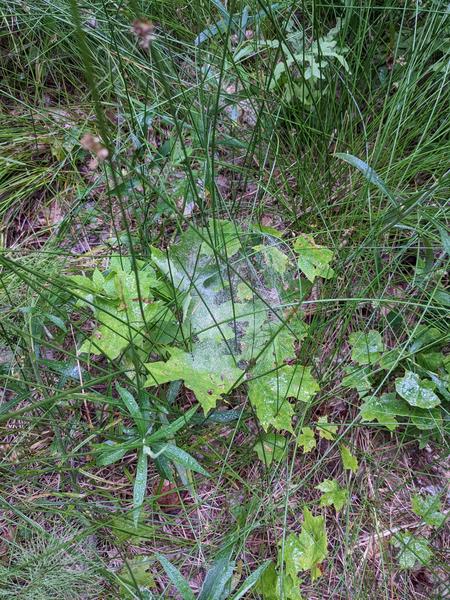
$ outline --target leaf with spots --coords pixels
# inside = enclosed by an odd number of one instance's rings
[[[412,406],[429,409],[439,405],[441,401],[437,395],[433,392],[434,384],[429,380],[421,380],[418,375],[410,371],[405,371],[404,377],[395,379],[395,387],[398,394],[408,402]]]
[[[300,571],[310,570],[312,579],[316,579],[320,574],[320,570],[319,566],[327,556],[327,535],[324,516],[314,516],[306,507],[303,512],[304,519],[301,531],[299,535],[291,534],[287,537],[285,544],[285,554],[286,572],[293,577]]]
[[[146,386],[151,387],[172,381],[183,380],[186,387],[193,391],[205,414],[216,406],[217,401],[230,392],[235,385],[242,380],[244,372],[236,366],[232,356],[220,353],[217,347],[208,343],[199,343],[194,345],[193,352],[185,352],[177,348],[169,348],[170,357],[168,361],[159,361],[145,364],[149,375],[146,381]]]
[[[423,566],[429,564],[433,554],[426,539],[422,537],[417,537],[409,532],[399,532],[391,540],[392,545],[400,550],[397,557],[399,564],[402,569],[413,569],[416,565]]]
[[[251,380],[248,382],[249,398],[256,411],[259,420],[263,428],[267,431],[270,425],[278,429],[292,431],[292,425],[291,420],[295,410],[287,398],[294,398],[308,404],[319,389],[317,382],[312,376],[310,368],[297,365],[285,365],[280,368]]]

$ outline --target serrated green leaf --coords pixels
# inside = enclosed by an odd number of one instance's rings
[[[262,594],[263,600],[279,600],[279,596],[277,594],[277,584],[278,576],[275,565],[272,561],[269,565],[265,570],[262,575],[257,585],[257,591]]]
[[[385,426],[391,431],[395,430],[399,426],[395,416],[404,416],[408,417],[411,413],[411,409],[407,403],[397,397],[395,393],[388,393],[383,395],[379,398],[375,396],[369,396],[361,406],[361,417],[363,422],[371,422],[376,421]]]
[[[296,581],[299,570],[300,571],[310,570],[313,579],[318,575],[318,565],[327,557],[327,536],[325,526],[325,520],[323,516],[314,517],[308,509],[304,509],[304,520],[301,531],[299,535],[291,533],[285,540],[284,549],[284,559],[286,567],[286,574]]]
[[[328,423],[328,415],[324,415],[319,417],[317,421],[317,426],[319,437],[331,441],[335,439],[336,434],[338,430],[338,425],[333,425],[335,424]]]
[[[300,235],[294,243],[294,249],[299,255],[297,260],[299,268],[310,281],[314,282],[317,276],[327,279],[331,279],[334,275],[334,270],[329,266],[334,256],[332,251],[325,247],[316,244],[312,236],[306,235]]]
[[[266,432],[270,425],[278,429],[292,431],[291,419],[294,413],[293,406],[289,403],[288,398],[295,398],[303,402],[309,403],[319,388],[316,380],[312,377],[310,368],[297,365],[286,365],[276,370],[248,382],[249,398],[256,411],[259,421]]]
[[[350,451],[345,445],[341,444],[340,449],[341,457],[344,469],[350,470],[354,473],[356,473],[358,469],[358,463],[357,459]]]
[[[256,443],[253,448],[261,461],[269,467],[274,461],[278,462],[283,458],[287,444],[287,440],[283,435],[276,433],[267,433],[261,435],[259,440]]]
[[[303,448],[303,453],[307,453],[313,450],[316,446],[316,441],[315,437],[314,432],[310,427],[303,427],[300,433],[297,438],[297,444]]]
[[[426,539],[422,537],[417,537],[409,532],[402,532],[397,534],[392,538],[391,542],[393,546],[400,549],[398,556],[399,565],[403,569],[413,569],[417,564],[422,565],[427,565],[429,562],[433,554]]]
[[[368,331],[360,331],[352,333],[349,337],[349,341],[352,347],[352,353],[351,357],[353,361],[360,365],[374,364],[380,359],[381,353],[384,349],[384,345],[380,333],[374,330],[370,330]]]
[[[421,496],[416,494],[411,498],[412,509],[415,514],[423,519],[426,524],[435,527],[440,527],[446,521],[446,515],[441,512],[441,502],[439,496],[428,495],[426,496]]]
[[[404,377],[395,379],[395,387],[398,394],[408,402],[412,406],[430,409],[440,404],[440,400],[431,388],[432,381],[426,380],[421,380],[418,375],[410,371],[405,371]]]
[[[320,499],[320,506],[329,506],[334,505],[336,512],[339,512],[347,502],[349,497],[349,491],[345,488],[341,488],[336,480],[331,480],[327,479],[315,487],[323,493]]]
[[[231,356],[219,355],[213,351],[210,344],[195,344],[192,354],[176,348],[169,348],[170,359],[165,362],[161,361],[145,364],[149,374],[145,385],[150,387],[177,380],[183,380],[186,387],[193,391],[205,414],[216,405],[217,401],[225,394],[229,393],[235,384],[242,379],[244,372],[236,366]]]

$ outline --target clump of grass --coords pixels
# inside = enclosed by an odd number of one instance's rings
[[[99,565],[94,538],[85,538],[81,530],[66,522],[61,522],[45,529],[30,530],[23,527],[17,536],[7,542],[7,561],[0,564],[0,597],[46,600],[50,598],[78,599],[98,597],[105,585],[98,569]]]

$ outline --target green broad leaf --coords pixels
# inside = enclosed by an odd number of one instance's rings
[[[415,331],[414,339],[409,348],[410,353],[414,354],[421,350],[422,348],[429,347],[436,344],[441,345],[444,339],[444,337],[441,331],[435,327],[430,326],[426,325],[419,325]]]
[[[146,493],[148,472],[148,460],[147,455],[143,450],[139,450],[138,459],[136,472],[133,493],[133,521],[136,528],[139,522],[139,517]]]
[[[175,463],[177,463],[186,468],[199,473],[206,477],[210,476],[208,472],[200,465],[196,459],[191,456],[191,455],[174,444],[169,443],[163,446],[155,445],[155,451],[158,452],[164,448],[164,452],[162,454],[167,458]]]
[[[145,556],[138,556],[132,559],[127,559],[124,566],[118,574],[120,582],[121,592],[121,597],[129,599],[135,598],[134,592],[146,590],[155,588],[156,586],[154,579],[150,571],[152,564],[152,560]]]
[[[119,301],[109,302],[98,300],[96,304],[96,316],[99,326],[89,339],[84,342],[80,349],[80,353],[84,352],[96,355],[103,354],[112,360],[116,359],[133,341],[138,345],[142,343],[143,338],[140,332],[146,324],[156,321],[160,323],[168,318],[170,312],[160,301],[145,305],[142,314],[138,302],[133,300],[133,306],[127,310],[119,305]]]
[[[433,372],[437,373],[444,364],[445,358],[442,352],[422,352],[416,355],[416,359],[419,365],[425,369]]]
[[[175,566],[162,555],[157,552],[156,556],[170,580],[179,593],[181,594],[182,600],[195,600],[195,596],[186,580]]]
[[[412,496],[411,503],[413,512],[418,516],[422,518],[425,523],[433,527],[439,527],[443,525],[446,519],[446,515],[441,512],[441,502],[439,497],[431,495],[423,496],[416,494]]]
[[[92,276],[92,281],[97,291],[98,290],[102,290],[105,284],[105,278],[101,272],[96,268],[94,269]]]
[[[283,435],[276,433],[267,433],[261,435],[259,440],[256,443],[253,448],[261,461],[269,467],[274,462],[279,462],[283,457],[286,449],[287,441]]]
[[[377,421],[393,432],[398,427],[398,423],[395,417],[400,416],[408,417],[411,413],[411,407],[404,401],[398,398],[395,393],[387,393],[379,397],[371,396],[365,400],[361,407],[361,417],[363,422],[372,422]]]
[[[313,450],[316,446],[316,441],[315,437],[314,432],[310,427],[303,427],[300,433],[297,438],[297,444],[303,448],[303,453],[307,453]]]
[[[359,331],[352,333],[349,337],[349,341],[352,347],[352,353],[351,357],[353,361],[360,365],[371,365],[375,363],[380,359],[381,353],[384,349],[383,341],[380,333],[374,330],[368,331]]]
[[[372,389],[372,384],[369,378],[370,374],[370,368],[366,366],[362,367],[356,367],[352,365],[347,365],[344,370],[348,374],[343,378],[342,383],[343,387],[357,390],[358,394],[361,398],[365,397]]]
[[[287,269],[289,262],[289,257],[275,246],[269,245],[260,244],[253,247],[253,250],[262,254],[267,265],[271,267],[272,270],[282,276],[284,275]]]
[[[169,348],[170,359],[166,362],[162,361],[145,364],[149,374],[145,385],[149,387],[177,380],[183,380],[186,387],[193,391],[205,414],[216,406],[217,401],[224,395],[230,392],[237,382],[241,380],[244,374],[242,370],[236,367],[233,358],[228,355],[218,355],[212,349],[211,345],[207,343],[203,344],[199,343],[195,345],[192,353],[188,353],[176,348]]]
[[[345,445],[341,444],[340,449],[341,457],[344,469],[349,470],[356,474],[358,467],[358,463],[357,459],[350,451]]]
[[[308,404],[319,389],[317,382],[312,376],[310,368],[297,365],[285,365],[275,371],[248,381],[249,399],[255,410],[262,427],[266,432],[271,424],[274,428],[292,431],[292,425],[291,420],[294,413],[293,406],[289,403],[288,398],[294,398]]]
[[[253,291],[245,282],[241,282],[237,284],[237,299],[243,302],[246,301],[251,301],[253,297]]]
[[[339,512],[347,502],[349,497],[349,491],[345,488],[341,488],[336,480],[331,480],[327,479],[315,487],[323,493],[320,499],[320,505],[321,507],[334,505],[336,512]]]
[[[395,379],[395,387],[398,394],[408,402],[412,406],[430,409],[440,404],[440,400],[431,388],[434,384],[428,380],[421,380],[418,375],[410,371],[405,371],[404,377]]]
[[[443,421],[441,408],[437,407],[430,409],[422,409],[414,407],[410,407],[410,415],[412,423],[421,431],[438,430],[442,428]]]
[[[335,439],[338,429],[338,425],[333,425],[335,424],[328,423],[328,415],[324,415],[319,417],[316,425],[318,430],[319,436],[323,439],[329,440],[331,441]]]
[[[145,435],[147,428],[145,420],[138,405],[136,401],[130,392],[116,383],[116,388],[119,395],[131,416],[138,430],[141,435]]]
[[[433,554],[426,539],[422,537],[417,537],[409,532],[402,532],[397,534],[390,540],[393,546],[400,549],[398,556],[399,565],[403,569],[413,569],[416,565],[420,565],[420,566],[429,564]]]
[[[327,534],[325,526],[325,517],[320,515],[315,517],[306,507],[303,512],[304,519],[300,535],[290,534],[285,542],[284,557],[286,564],[286,572],[293,578],[297,576],[298,571],[310,570],[312,579],[317,578],[320,574],[319,566],[326,557],[328,553],[327,546]]]
[[[302,271],[309,281],[314,282],[317,276],[326,279],[330,279],[334,276],[334,272],[330,265],[334,255],[332,251],[323,246],[316,244],[312,236],[306,235],[301,235],[294,241],[294,250],[299,254],[298,261],[298,268]]]
[[[294,578],[286,573],[280,573],[277,578],[276,587],[276,600],[282,598],[286,600],[304,600],[301,594],[300,590],[300,586],[302,582],[298,576]]]

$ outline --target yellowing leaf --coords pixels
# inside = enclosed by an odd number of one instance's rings
[[[310,427],[303,427],[300,433],[297,438],[297,442],[299,446],[303,447],[303,453],[308,453],[316,447],[316,441],[315,437],[314,432]]]
[[[342,444],[340,448],[341,457],[344,469],[350,470],[354,473],[356,473],[358,469],[358,463],[357,459],[350,451],[346,446]]]
[[[329,279],[334,276],[334,272],[329,264],[333,258],[333,252],[325,247],[316,244],[312,236],[306,235],[301,235],[296,240],[294,244],[295,251],[299,254],[298,261],[298,265],[300,269],[308,279],[312,282],[318,277]]]
[[[318,418],[317,425],[318,432],[320,437],[327,440],[334,440],[339,426],[328,423],[328,417],[329,416],[325,415]]]

